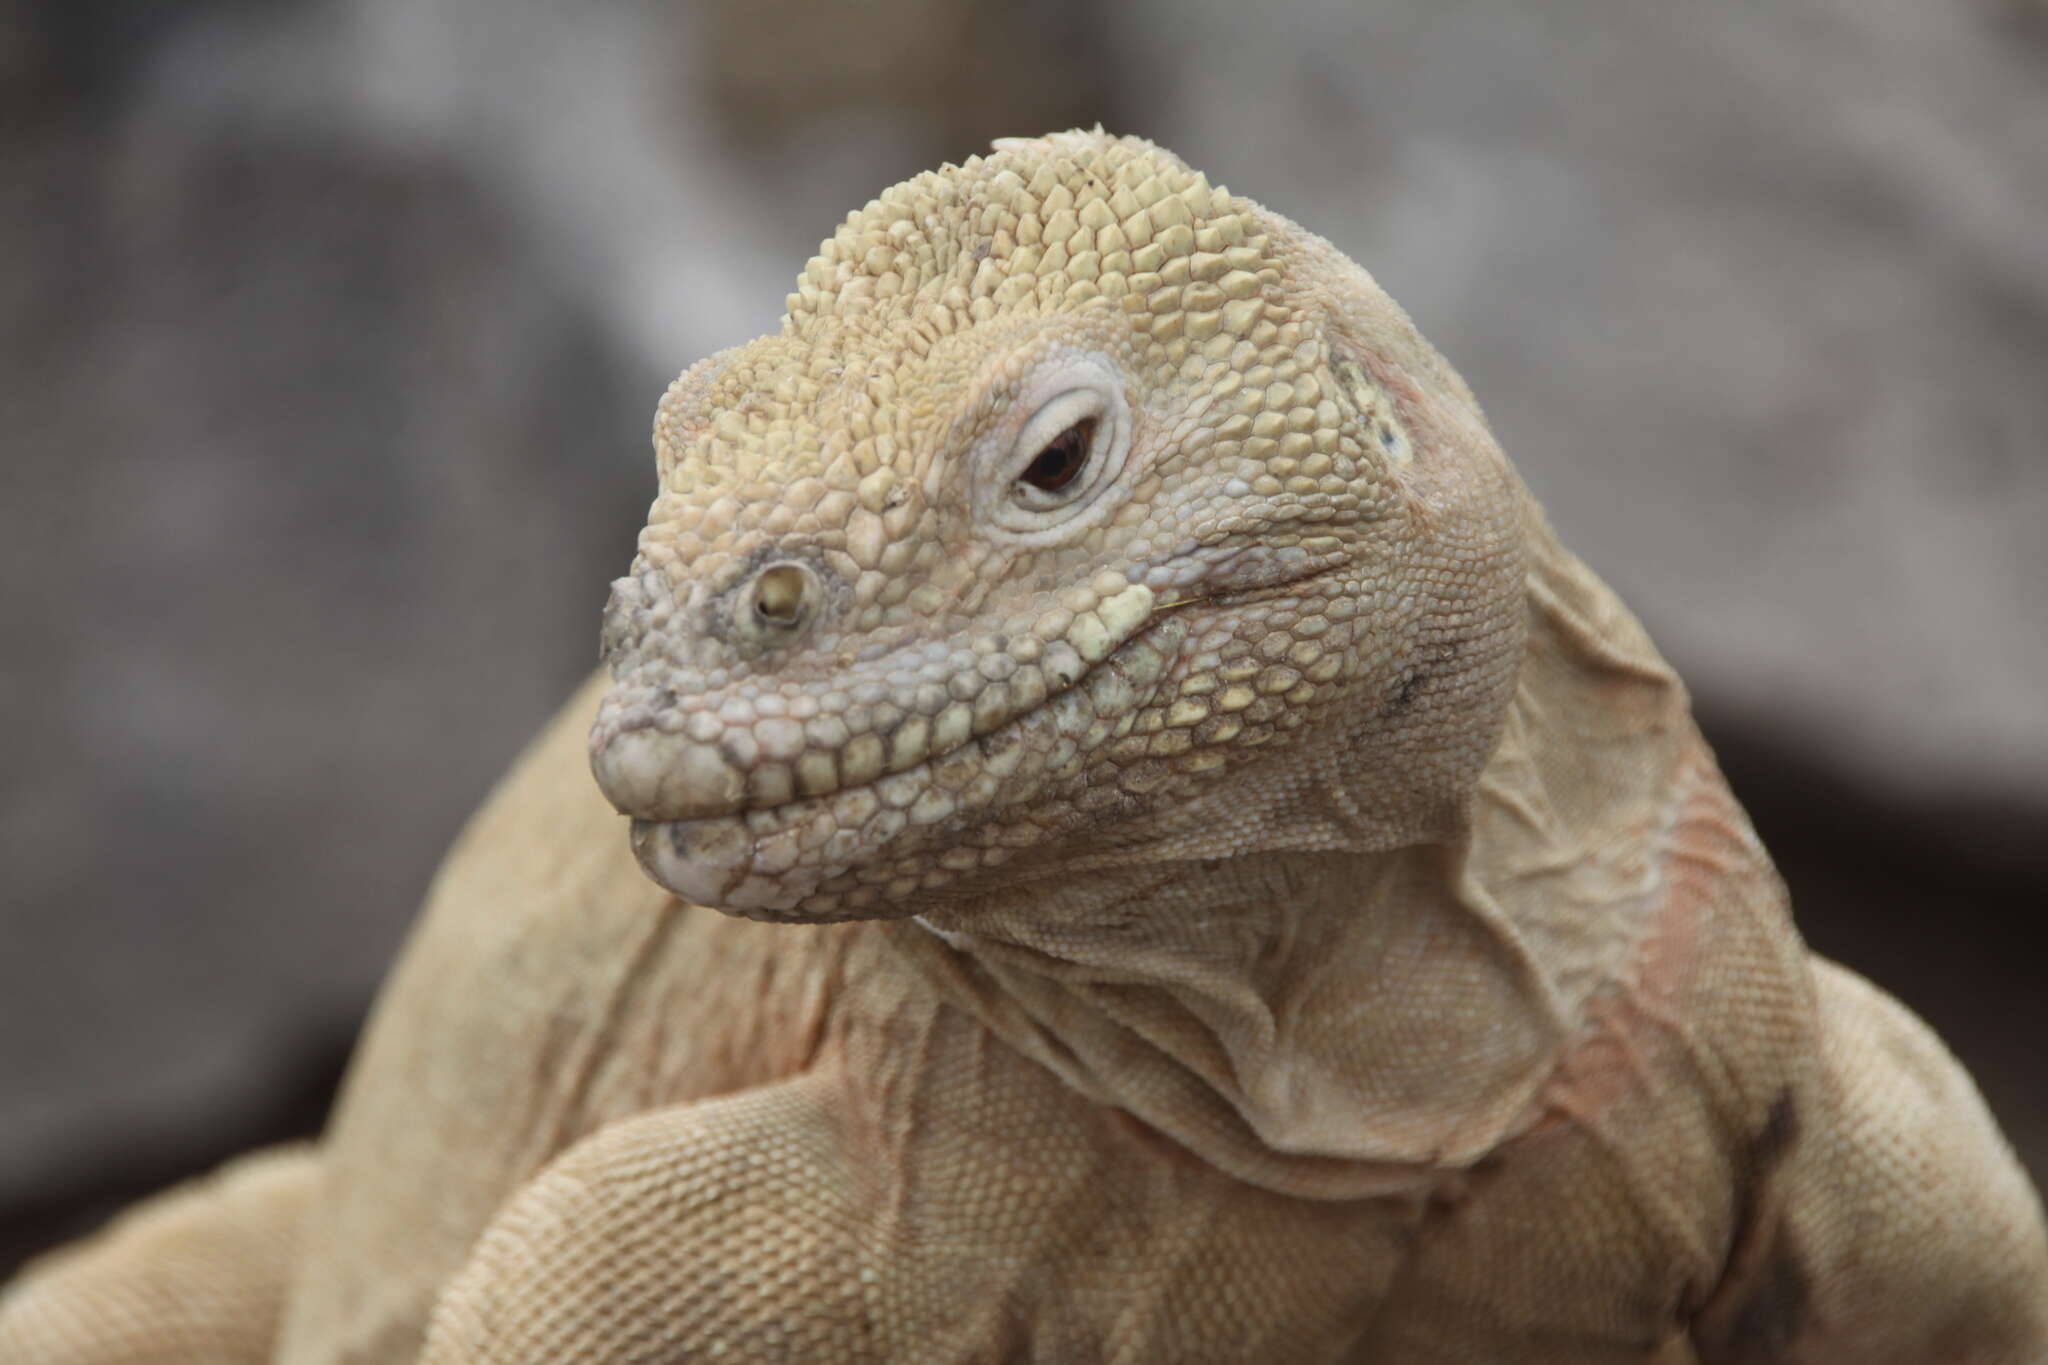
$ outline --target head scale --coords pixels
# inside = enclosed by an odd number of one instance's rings
[[[780,332],[703,361],[670,387],[655,421],[660,488],[633,567],[608,604],[603,645],[616,682],[592,733],[593,767],[651,875],[686,898],[753,916],[810,920],[898,915],[1108,858],[1225,856],[1275,838],[1400,843],[1452,825],[1499,724],[1521,632],[1520,492],[1461,385],[1369,278],[1318,238],[1222,189],[1151,144],[1095,132],[1020,141],[896,186],[849,218],[803,270]],[[1328,781],[1346,786],[1344,829],[1279,813],[1301,802],[1302,746],[1335,746]],[[1222,831],[1204,813],[1227,794],[1235,816]]]

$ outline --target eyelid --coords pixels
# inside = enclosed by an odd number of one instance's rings
[[[1053,544],[1100,522],[1120,500],[1121,474],[1131,452],[1135,417],[1124,384],[1121,366],[1103,353],[1067,351],[1036,368],[1015,393],[1010,421],[988,434],[976,458],[973,500],[979,521],[987,531],[1010,543]],[[1048,444],[1075,423],[1094,418],[1086,464],[1069,488],[1050,495],[1021,495],[1021,475]]]
[[[1049,444],[1076,423],[1092,418],[1100,419],[1106,416],[1107,403],[1100,391],[1093,388],[1073,388],[1059,394],[1040,407],[1021,430],[1013,448],[1025,466]]]

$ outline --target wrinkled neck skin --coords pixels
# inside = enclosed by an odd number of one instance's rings
[[[1349,772],[1342,737],[1311,737],[1276,759],[1310,781],[1235,781],[1175,813],[1173,824],[1262,829],[1260,849],[1205,861],[1125,849],[1099,866],[932,911],[889,927],[897,943],[959,1003],[1091,1100],[1120,1109],[1227,1173],[1278,1192],[1317,1198],[1352,1198],[1422,1191],[1531,1128],[1544,1113],[1543,1091],[1586,1028],[1589,1004],[1621,981],[1654,916],[1666,842],[1680,802],[1703,781],[1719,781],[1691,723],[1683,690],[1632,617],[1552,536],[1532,506],[1527,645],[1499,742],[1452,828],[1426,842],[1375,848],[1367,831],[1345,838]]]

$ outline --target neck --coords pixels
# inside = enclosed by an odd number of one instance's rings
[[[899,928],[899,940],[992,1029],[1096,1101],[1119,1108],[1235,1176],[1287,1193],[1340,1199],[1413,1190],[1479,1158],[1533,1125],[1550,1082],[1586,1024],[1589,1001],[1624,972],[1654,911],[1661,847],[1693,774],[1716,780],[1688,720],[1682,691],[1613,595],[1551,541],[1530,576],[1530,630],[1521,678],[1495,750],[1454,826],[1427,840],[1377,848],[1370,837],[1344,838],[1342,762],[1292,758],[1319,780],[1284,784],[1290,797],[1258,811],[1268,847],[1207,860],[1131,852],[1108,864],[930,912]],[[1250,783],[1214,800],[1243,800]]]

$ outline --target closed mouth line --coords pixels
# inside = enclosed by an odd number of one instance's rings
[[[1082,686],[1186,609],[1200,604],[1241,606],[1297,589],[1300,584],[1343,567],[1339,562],[1244,588],[1155,595],[1149,587],[1132,584],[1071,619],[1065,630],[1008,673],[986,675],[980,691],[921,709],[884,701],[897,714],[886,729],[838,727],[837,737],[820,738],[811,723],[778,715],[728,723],[722,733],[709,705],[684,725],[642,724],[620,729],[593,752],[593,769],[616,807],[646,824],[681,824],[777,812],[851,792],[885,787],[893,778],[915,784],[917,772],[943,764],[976,743],[990,766],[1000,767],[1002,737]]]
[[[1047,711],[1106,668],[1113,668],[1116,659],[1166,626],[1173,610],[1208,599],[1180,599],[1155,612],[1146,624],[1101,659],[1079,671],[1072,679],[1030,708],[1011,714],[986,731],[975,733],[943,750],[936,750],[907,767],[866,780],[794,796],[785,801],[738,805],[729,810],[668,820],[634,817],[635,826],[685,828],[756,816],[771,817],[864,791],[873,791],[890,783],[930,783],[930,770],[972,746],[979,749],[983,760],[998,761],[1007,746],[991,749],[991,745],[1018,732],[1035,717]]]

